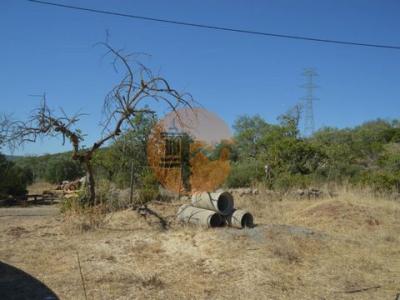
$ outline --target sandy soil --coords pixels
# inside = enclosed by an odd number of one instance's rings
[[[169,225],[167,230],[162,229],[158,219],[152,216],[142,217],[135,211],[127,210],[109,214],[61,215],[56,205],[19,208],[0,208],[0,261],[25,272],[45,285],[62,299],[85,299],[84,283],[88,299],[394,299],[400,290],[400,203],[364,195],[346,192],[334,198],[307,200],[276,199],[266,194],[234,198],[238,206],[247,209],[254,214],[257,227],[242,230],[228,228],[208,229],[174,223],[174,215],[181,202],[151,204],[151,208],[164,217]],[[11,288],[13,280],[0,275],[0,289]],[[35,299],[36,292],[30,288],[25,292],[26,299]],[[19,292],[24,290],[19,279]]]

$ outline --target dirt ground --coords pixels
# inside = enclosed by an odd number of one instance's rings
[[[236,207],[248,209],[255,216],[256,228],[242,230],[227,228],[208,229],[174,223],[174,214],[182,202],[154,203],[149,207],[165,218],[169,228],[164,230],[155,216],[143,217],[131,209],[106,215],[60,215],[58,205],[46,206],[0,208],[0,261],[4,264],[3,268],[11,266],[27,273],[44,285],[37,285],[37,289],[46,287],[61,299],[85,299],[85,289],[88,299],[387,299],[394,300],[400,291],[400,203],[359,193],[343,192],[333,198],[328,197],[316,200],[281,199],[262,192],[258,195],[235,197]],[[40,298],[37,290],[31,287],[24,289],[24,280],[7,277],[4,273],[0,275],[0,294],[13,295],[28,299]],[[11,290],[18,280],[18,292]]]

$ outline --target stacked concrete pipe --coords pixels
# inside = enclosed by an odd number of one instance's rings
[[[254,222],[253,217],[250,213],[245,210],[237,209],[235,209],[232,214],[231,214],[226,217],[226,221],[228,224],[230,226],[238,228],[250,227],[254,227]]]
[[[225,225],[225,219],[219,214],[214,211],[209,210],[195,207],[187,204],[180,207],[177,214],[177,219],[182,222],[195,224],[200,225],[204,225],[208,227],[219,227]]]
[[[192,195],[191,202],[193,206],[214,211],[224,216],[228,215],[232,213],[234,209],[234,203],[233,196],[228,192],[221,192],[213,193],[203,192],[201,193],[196,193]]]
[[[180,207],[177,214],[177,219],[182,222],[191,223],[199,225],[204,225],[208,227],[220,227],[227,224],[230,226],[238,228],[253,227],[253,217],[249,212],[234,208],[234,203],[233,196],[228,192],[216,192],[214,193],[204,192],[192,194],[191,205],[186,204]]]

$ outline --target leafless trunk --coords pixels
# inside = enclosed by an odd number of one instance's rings
[[[89,206],[94,206],[96,203],[96,199],[95,182],[92,165],[90,160],[86,160],[85,163],[86,172],[87,184],[87,189],[89,197],[88,198],[88,202]]]

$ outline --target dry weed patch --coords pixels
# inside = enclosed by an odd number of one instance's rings
[[[257,195],[235,197],[236,204],[255,212],[256,228],[239,230],[230,228],[205,229],[197,226],[174,224],[173,217],[181,202],[149,204],[151,208],[168,220],[169,230],[161,230],[157,218],[150,215],[144,217],[134,210],[126,210],[108,214],[99,209],[83,213],[23,217],[9,216],[0,218],[0,259],[24,270],[44,282],[63,299],[84,299],[78,265],[75,253],[79,252],[82,269],[89,299],[261,299],[393,299],[400,290],[400,242],[397,235],[400,230],[400,203],[358,192],[339,192],[337,197],[306,200],[292,199],[277,199],[261,192]],[[25,216],[31,208],[23,208]]]

